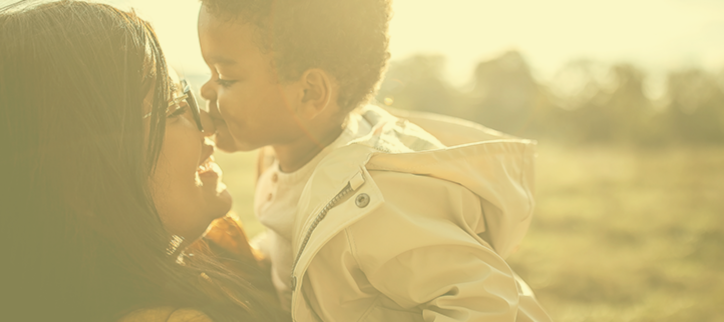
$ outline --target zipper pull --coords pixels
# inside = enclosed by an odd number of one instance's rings
[[[351,190],[356,190],[361,186],[363,185],[365,181],[361,171],[360,173],[359,171],[349,182]]]

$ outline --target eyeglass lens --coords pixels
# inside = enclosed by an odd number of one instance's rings
[[[181,82],[184,89],[182,94],[187,95],[186,100],[192,113],[195,122],[200,132],[204,131],[200,116],[200,110],[192,90],[186,80],[182,80]]]

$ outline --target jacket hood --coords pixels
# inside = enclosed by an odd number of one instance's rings
[[[396,307],[408,312],[411,305],[428,301],[415,301],[406,282],[397,280],[400,274],[415,276],[411,259],[402,259],[409,249],[425,248],[426,242],[445,241],[442,245],[463,246],[462,257],[475,259],[486,272],[479,287],[469,283],[455,290],[465,289],[477,295],[468,298],[498,298],[507,303],[506,310],[517,309],[519,318],[526,319],[527,313],[517,306],[525,297],[521,283],[515,291],[516,278],[503,259],[513,252],[522,239],[529,225],[533,207],[532,197],[534,142],[510,137],[471,122],[430,114],[395,111],[391,113],[374,106],[368,106],[352,113],[346,130],[353,134],[354,140],[345,145],[338,145],[320,160],[306,184],[299,201],[293,229],[292,249],[296,251],[290,283],[292,291],[292,314],[295,320],[321,320],[312,307],[320,296],[334,296],[333,302],[338,309],[339,300],[354,302],[362,298],[375,300],[373,306],[363,305],[367,313],[372,308],[380,308],[377,312],[395,312],[385,318],[369,315],[363,320],[419,320],[420,316],[404,315]],[[354,276],[361,273],[380,282],[380,276],[387,275],[380,270],[389,263],[398,263],[390,268],[397,271],[393,281],[386,279],[387,292],[396,287],[402,289],[398,303],[393,297],[377,304],[379,296],[369,297],[368,284],[359,284]],[[395,199],[395,193],[404,189],[418,189],[419,199],[428,198],[441,186],[451,193],[421,204],[424,208],[408,208],[400,202],[415,203],[418,195]],[[427,277],[457,269],[445,264],[434,269],[435,264],[422,259],[418,284],[427,284]],[[349,292],[329,294],[323,290],[337,285]],[[403,229],[410,229],[411,245],[395,238],[404,238]],[[315,257],[320,259],[314,267],[314,277],[306,278]],[[465,198],[458,203],[451,198],[465,194]],[[419,220],[424,229],[416,230],[414,221]],[[517,315],[511,310],[505,320]],[[456,184],[467,189],[479,198],[459,188]],[[423,252],[414,258],[428,258]],[[431,177],[439,180],[418,177]]]
[[[534,141],[515,138],[468,121],[432,114],[393,110],[394,115],[378,107],[368,106],[359,111],[362,118],[372,126],[371,132],[348,145],[366,145],[382,152],[372,154],[365,165],[368,170],[396,171],[433,177],[457,183],[467,188],[480,197],[485,225],[485,234],[498,254],[504,258],[514,252],[527,232],[534,206],[533,196],[535,145]],[[335,153],[344,153],[345,148],[341,148]]]

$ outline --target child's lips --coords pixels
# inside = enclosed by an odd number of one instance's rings
[[[236,142],[226,126],[226,125],[222,126],[217,126],[214,138],[216,148],[222,151],[230,153],[235,152],[239,150],[236,145]]]

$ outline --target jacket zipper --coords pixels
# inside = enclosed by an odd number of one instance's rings
[[[294,272],[303,252],[304,251],[313,232],[321,221],[325,218],[327,214],[332,208],[336,206],[339,201],[348,194],[354,190],[350,182],[330,201],[326,204],[324,208],[318,213],[315,219],[307,231],[304,239],[298,252],[292,267],[291,286],[292,293],[296,288],[297,281]]]

